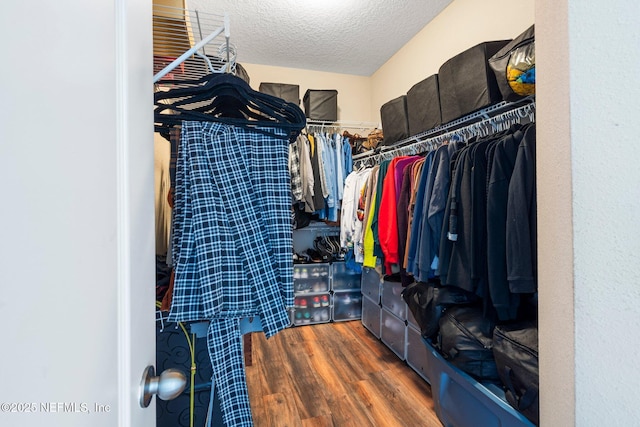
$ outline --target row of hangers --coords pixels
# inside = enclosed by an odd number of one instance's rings
[[[438,135],[425,138],[415,137],[416,141],[412,143],[398,147],[391,147],[387,150],[383,147],[371,154],[354,160],[354,168],[359,169],[373,166],[385,160],[390,160],[398,156],[406,156],[415,155],[432,151],[444,144],[455,142],[466,142],[476,138],[485,138],[491,135],[508,130],[515,124],[531,123],[535,121],[535,102],[531,101],[525,104],[503,112],[492,117],[486,117],[481,120]]]
[[[275,136],[271,131],[262,128],[277,128],[285,130],[287,139],[294,139],[306,124],[306,119],[300,108],[279,98],[253,90],[244,80],[230,73],[215,74],[211,73],[193,81],[173,81],[172,83],[181,86],[164,91],[156,91],[154,96],[155,109],[154,114],[155,130],[161,133],[168,133],[169,129],[185,120],[219,122],[253,129],[259,132]]]

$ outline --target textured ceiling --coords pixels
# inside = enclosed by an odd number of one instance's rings
[[[453,0],[187,0],[187,8],[207,13],[230,13],[231,42],[236,46],[238,63],[251,63],[368,76],[372,74],[448,5]]]

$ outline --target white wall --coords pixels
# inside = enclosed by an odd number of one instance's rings
[[[636,425],[640,423],[639,393],[640,375],[635,356],[640,342],[640,226],[640,170],[637,164],[640,154],[636,136],[640,128],[640,86],[626,83],[634,80],[640,65],[640,30],[636,22],[640,12],[640,4],[632,0],[600,2],[538,0],[536,7],[537,36],[536,47],[539,66],[538,97],[538,160],[540,311],[541,330],[540,345],[543,425],[577,425],[581,426]]]
[[[378,70],[373,75],[371,81],[372,99],[370,116],[379,121],[380,107],[386,102],[406,93],[413,85],[429,76],[437,73],[440,66],[453,56],[481,42],[514,38],[534,23],[534,0],[454,0],[451,4]]]
[[[33,405],[0,410],[0,426],[112,427],[117,425],[143,427],[156,418],[153,407],[146,412],[135,408],[135,397],[145,363],[154,362],[153,168],[152,119],[151,2],[146,0],[70,0],[62,2],[9,2],[3,5],[0,21],[1,56],[0,79],[0,181],[3,185],[0,218],[0,317],[2,325],[0,360],[0,402]],[[128,364],[129,349],[143,347],[141,366]],[[136,331],[122,335],[118,327],[133,324]],[[128,294],[133,287],[144,303]],[[101,414],[94,412],[95,404],[103,405]]]

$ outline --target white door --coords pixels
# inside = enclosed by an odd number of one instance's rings
[[[0,426],[55,426],[74,427],[155,426],[155,402],[145,410],[138,405],[138,387],[144,367],[155,362],[154,295],[154,254],[151,0],[67,0],[60,2],[9,1],[0,6],[0,328]]]

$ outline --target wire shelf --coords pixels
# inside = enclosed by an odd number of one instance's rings
[[[170,84],[174,80],[194,80],[213,72],[235,72],[235,48],[228,43],[229,31],[228,18],[224,15],[220,15],[154,4],[153,9],[153,72],[158,84]],[[203,46],[170,71],[166,72],[167,67],[199,43],[204,43]]]

